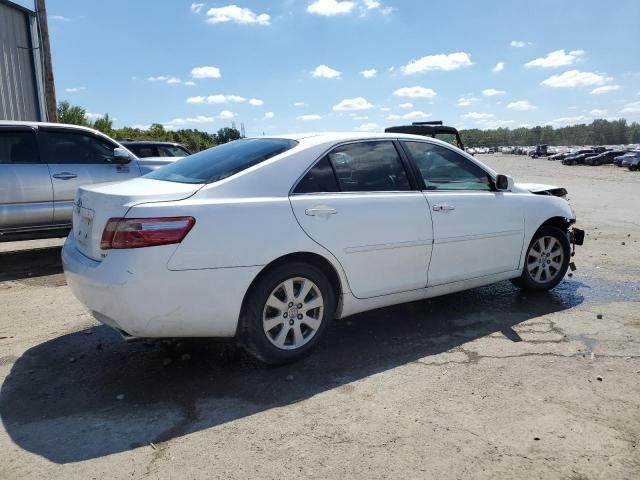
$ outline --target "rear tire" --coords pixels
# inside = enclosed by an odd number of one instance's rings
[[[523,272],[520,277],[511,280],[513,284],[525,290],[534,291],[541,291],[553,289],[563,278],[568,268],[570,260],[570,244],[566,232],[556,227],[550,226],[542,226],[535,234],[528,247],[524,262]]]
[[[316,346],[334,315],[336,307],[336,295],[332,284],[320,269],[310,264],[296,262],[277,266],[262,276],[249,292],[242,311],[240,321],[240,340],[245,349],[255,358],[267,364],[278,365],[296,361]]]

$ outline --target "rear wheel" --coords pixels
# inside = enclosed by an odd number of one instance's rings
[[[566,233],[561,229],[550,226],[543,226],[535,234],[527,250],[523,272],[519,278],[512,280],[514,284],[526,290],[548,290],[554,288],[563,278],[568,268],[570,259],[570,245]]]
[[[336,300],[334,289],[324,273],[315,266],[303,263],[292,263],[279,266],[266,273],[255,285],[247,298],[241,317],[241,341],[248,352],[260,361],[274,365],[287,363],[298,359],[304,355],[318,343],[335,312]]]

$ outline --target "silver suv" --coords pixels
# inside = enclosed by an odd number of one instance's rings
[[[121,181],[140,176],[165,164],[172,163],[176,159],[139,159],[131,152],[107,136],[93,129],[71,125],[40,123],[0,121],[0,241],[59,236],[64,236],[71,226],[74,195],[78,187],[88,184]]]

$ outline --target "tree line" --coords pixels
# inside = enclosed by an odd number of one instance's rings
[[[523,127],[514,129],[504,128],[482,130],[478,129],[461,130],[460,134],[465,145],[470,147],[527,146],[542,144],[571,146],[576,145],[617,145],[633,143],[640,143],[640,125],[637,121],[630,124],[624,119],[612,120],[598,119],[589,124],[580,124],[557,128],[548,125],[529,128]],[[178,142],[195,152],[240,138],[240,133],[235,127],[223,127],[214,134],[194,129],[166,130],[162,124],[154,123],[147,129],[127,127],[114,130],[112,118],[107,114],[92,122],[87,117],[86,110],[79,106],[73,106],[65,101],[57,105],[58,121],[64,123],[90,126],[118,140],[149,140]]]
[[[241,137],[240,131],[233,127],[225,127],[220,129],[215,133],[210,133],[194,129],[168,130],[160,123],[151,124],[148,129],[125,127],[117,129],[113,127],[113,119],[107,114],[93,121],[88,118],[85,108],[72,105],[66,101],[58,103],[57,112],[58,122],[91,127],[117,140],[144,140],[165,141],[179,143],[185,146],[194,153]]]
[[[640,125],[637,121],[630,124],[624,119],[614,120],[597,119],[589,124],[580,124],[556,128],[548,125],[529,128],[518,128],[514,129],[502,128],[484,130],[476,129],[462,130],[460,133],[465,146],[474,147],[517,146],[529,146],[541,144],[571,146],[594,145],[621,145],[633,143],[640,143]]]

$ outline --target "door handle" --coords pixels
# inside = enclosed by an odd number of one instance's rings
[[[321,206],[317,206],[319,207],[308,208],[310,209],[305,209],[305,214],[309,216],[317,216],[317,215],[321,216],[326,215],[326,216],[330,215],[337,214],[337,210],[333,208],[329,207]]]
[[[455,207],[447,204],[438,204],[433,206],[433,211],[450,211],[455,210]]]
[[[68,172],[59,172],[61,173],[52,174],[53,178],[64,180],[68,180],[70,179],[77,178],[78,175],[74,173]]]

